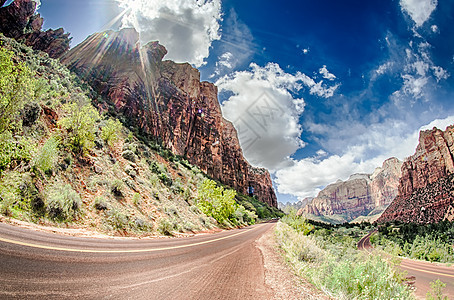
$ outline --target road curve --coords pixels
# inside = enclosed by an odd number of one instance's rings
[[[255,246],[255,241],[274,226],[273,222],[260,224],[241,229],[226,231],[214,234],[195,236],[191,238],[126,240],[70,237],[29,230],[0,223],[0,298],[15,299],[66,299],[70,298],[85,299],[266,299],[272,299],[273,292],[265,284],[263,260],[261,253]]]
[[[445,283],[447,285],[443,292],[449,299],[454,299],[454,268],[428,262],[409,259],[402,259],[400,266],[401,270],[407,271],[409,277],[414,277],[414,287],[416,288],[415,293],[418,298],[425,299],[427,291],[430,291],[430,282],[434,281],[438,279]],[[370,241],[370,236],[377,231],[373,231],[361,239],[358,243],[358,248],[361,250],[365,250],[371,253],[372,247]]]

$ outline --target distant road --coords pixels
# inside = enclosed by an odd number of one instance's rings
[[[427,262],[408,259],[402,259],[400,266],[401,269],[407,271],[409,277],[414,276],[414,286],[416,289],[415,295],[419,298],[425,299],[426,294],[430,289],[430,282],[438,279],[447,284],[446,288],[444,290],[444,295],[448,296],[450,299],[454,299],[454,267],[449,267]],[[358,243],[358,248],[361,250],[365,250],[371,253],[370,236],[377,231],[374,231],[362,238]]]
[[[270,299],[273,293],[265,284],[263,260],[260,252],[253,242],[273,227],[274,223],[264,223],[241,229],[226,231],[220,233],[194,236],[189,238],[141,239],[108,239],[71,237],[29,230],[0,223],[0,299],[173,299]]]

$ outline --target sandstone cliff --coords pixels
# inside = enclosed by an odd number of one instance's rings
[[[402,168],[402,176],[400,180],[398,196],[382,215],[378,221],[381,222],[396,220],[407,222],[427,223],[438,222],[444,219],[453,220],[454,216],[454,126],[449,126],[445,131],[435,128],[434,129],[420,132],[419,142],[415,154],[406,159]]]
[[[132,29],[124,29],[118,32],[111,31],[94,34],[62,57],[62,62],[84,79],[101,95],[115,107],[115,113],[122,115],[127,123],[140,129],[141,133],[156,139],[176,154],[183,156],[210,176],[246,194],[249,185],[253,186],[259,200],[277,208],[277,202],[270,176],[267,170],[252,167],[244,158],[239,143],[236,130],[231,123],[223,118],[217,96],[217,87],[207,82],[200,82],[200,72],[187,64],[180,64],[162,60],[166,53],[166,49],[155,41],[140,47],[138,33]],[[98,103],[100,109],[108,109],[108,105]]]
[[[35,13],[36,3],[31,0],[16,0],[6,7],[2,7],[7,0],[0,0],[0,32],[6,36],[17,40],[36,50],[40,50],[48,53],[51,58],[58,58],[69,49],[70,40],[69,33],[65,33],[62,28],[55,30],[50,29],[44,32],[41,29],[43,24],[43,20],[40,15]]]
[[[377,168],[373,174],[354,174],[346,181],[339,181],[328,186],[324,189],[313,199],[311,203],[302,208],[298,213],[304,215],[310,215],[321,216],[328,220],[335,222],[340,222],[351,221],[358,217],[370,214],[377,214],[383,211],[386,206],[389,205],[397,194],[397,189],[401,173],[400,168],[402,164],[397,158],[390,158],[384,162],[382,168]]]

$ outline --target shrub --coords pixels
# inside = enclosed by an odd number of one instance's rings
[[[106,123],[102,128],[101,133],[101,137],[109,146],[113,146],[113,144],[119,140],[119,136],[118,134],[123,126],[119,120],[115,120],[109,119]]]
[[[162,234],[167,235],[172,235],[173,228],[173,224],[166,218],[161,218],[163,219],[160,219],[158,227],[158,231]]]
[[[217,187],[215,182],[209,179],[205,179],[202,183],[199,189],[199,194],[197,202],[197,205],[200,210],[208,216],[212,217],[220,224],[227,225],[229,221],[235,223],[237,222],[234,213],[237,208],[237,204],[234,199],[237,191],[231,190],[226,190],[222,187]]]
[[[27,139],[21,138],[18,141],[14,139],[11,132],[7,130],[0,134],[0,174],[4,170],[14,161],[29,161],[31,158],[31,146]]]
[[[128,226],[129,223],[129,219],[127,215],[123,214],[120,210],[114,209],[110,209],[107,214],[108,218],[107,217],[107,222],[116,230],[125,230]]]
[[[427,292],[426,297],[427,300],[448,300],[448,298],[447,296],[443,296],[443,290],[446,286],[446,284],[441,281],[438,279],[435,281],[430,282],[431,290]]]
[[[81,199],[78,193],[68,184],[56,183],[50,187],[50,188],[46,202],[47,211],[50,218],[65,222],[73,220],[79,213],[81,206]]]
[[[66,114],[67,115],[58,122],[67,132],[67,144],[74,152],[83,153],[91,149],[94,145],[96,126],[96,121],[99,120],[99,114],[97,110],[83,98],[79,98],[76,102],[66,104],[62,107]]]
[[[58,148],[59,142],[55,136],[49,138],[41,148],[39,153],[35,156],[34,161],[34,165],[39,169],[45,173],[49,173],[53,168],[56,164],[58,160]]]
[[[4,48],[0,48],[0,133],[10,129],[16,124],[15,120],[25,101],[33,97],[33,86],[35,82],[33,74],[27,66],[23,62],[15,64],[13,61],[14,53]]]
[[[112,182],[111,186],[111,190],[114,196],[120,197],[123,196],[123,193],[122,193],[124,186],[123,182],[120,180],[116,179]]]
[[[289,214],[282,218],[282,221],[286,223],[299,233],[302,233],[303,235],[307,235],[312,231],[314,230],[314,226],[306,222],[306,219],[301,216],[297,215],[295,210],[291,210]]]
[[[333,297],[343,299],[413,299],[410,291],[401,283],[402,279],[400,274],[385,260],[378,255],[369,255],[351,247],[340,246],[324,239],[318,240],[311,235],[305,236],[286,224],[278,223],[275,234],[279,245],[284,251],[285,256],[299,275],[307,278],[320,289],[325,291]]]

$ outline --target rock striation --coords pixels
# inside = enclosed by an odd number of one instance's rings
[[[13,38],[36,50],[47,52],[51,58],[58,58],[69,49],[70,41],[69,33],[65,33],[62,28],[55,30],[50,29],[46,31],[42,31],[43,19],[40,15],[35,13],[37,3],[32,0],[16,0],[9,5],[4,7],[6,0],[0,0],[0,32],[4,34],[7,37]]]
[[[386,210],[378,220],[379,223],[396,220],[404,222],[427,223],[438,222],[445,219],[454,220],[454,126],[448,126],[445,131],[436,128],[420,132],[419,143],[416,149],[415,154],[406,159],[402,167],[402,175],[399,186],[398,195],[393,202]]]
[[[397,194],[402,162],[395,158],[390,158],[384,162],[381,168],[377,168],[373,174],[355,174],[345,181],[339,180],[335,183],[329,185],[325,188],[307,205],[301,209],[298,213],[302,215],[308,215],[322,216],[334,222],[346,222],[351,221],[360,216],[366,216],[370,214],[378,214],[384,210],[392,201]]]
[[[207,82],[200,82],[200,72],[187,63],[181,64],[163,60],[167,50],[156,41],[141,47],[138,34],[134,29],[124,29],[120,31],[109,31],[92,35],[62,57],[62,62],[92,86],[92,88],[110,102],[110,106],[115,108],[112,113],[123,116],[124,121],[148,136],[156,140],[176,154],[187,158],[189,162],[197,166],[210,176],[246,194],[249,185],[254,187],[258,199],[277,208],[277,201],[269,172],[264,169],[252,167],[243,156],[236,130],[232,124],[223,118],[217,96],[217,86]],[[109,105],[98,103],[100,109],[108,109]]]

